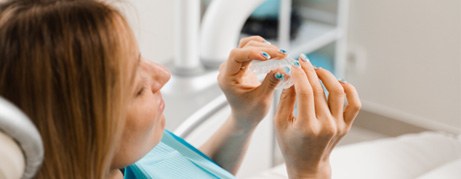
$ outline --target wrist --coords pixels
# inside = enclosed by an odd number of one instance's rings
[[[254,117],[250,117],[246,115],[240,115],[233,113],[232,112],[230,119],[233,122],[234,126],[238,128],[246,131],[250,131],[256,128],[258,124],[262,121],[262,119]]]
[[[327,162],[320,165],[314,166],[316,165],[309,166],[308,168],[304,167],[303,168],[289,167],[287,164],[287,171],[290,179],[326,179],[331,178],[331,168],[329,162]]]

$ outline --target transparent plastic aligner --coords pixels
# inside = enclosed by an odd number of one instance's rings
[[[253,60],[250,65],[249,69],[254,73],[259,76],[261,75],[265,75],[271,71],[277,69],[284,69],[287,74],[291,76],[291,67],[295,59],[288,58],[286,59],[277,60],[279,59],[273,59],[265,61]],[[285,89],[290,87],[294,84],[291,78],[284,77],[277,87],[277,89],[283,88]]]

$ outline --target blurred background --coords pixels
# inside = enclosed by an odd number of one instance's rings
[[[293,58],[301,53],[307,54],[314,63],[334,72],[338,78],[343,78],[357,87],[363,103],[363,109],[350,133],[339,145],[344,145],[426,131],[436,131],[454,134],[461,134],[461,0],[306,0],[264,0],[255,1],[255,8],[239,8],[238,4],[251,2],[233,1],[233,5],[218,1],[138,0],[130,1],[122,6],[135,30],[143,55],[155,62],[166,65],[173,73],[173,79],[165,89],[167,128],[174,131],[192,116],[201,119],[205,117],[210,119],[186,138],[195,145],[200,145],[217,127],[225,119],[229,112],[229,108],[218,100],[221,94],[215,83],[216,68],[210,61],[218,62],[224,60],[220,55],[210,54],[215,46],[217,51],[227,49],[219,45],[230,43],[236,45],[238,39],[220,35],[221,30],[227,32],[238,28],[238,38],[250,35],[261,35],[288,51]],[[247,158],[238,176],[248,176],[283,162],[273,139],[270,118],[262,124],[256,133]],[[199,59],[200,63],[192,70],[177,66],[174,61],[189,60],[183,56]],[[203,106],[215,109],[208,112]],[[237,23],[232,20],[238,21],[241,16],[245,18]]]

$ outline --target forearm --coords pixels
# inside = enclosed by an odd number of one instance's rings
[[[200,149],[203,152],[215,161],[219,165],[228,171],[235,175],[239,168],[243,158],[247,150],[249,144],[250,138],[256,126],[240,124],[234,117],[230,116],[224,124],[220,128]]]

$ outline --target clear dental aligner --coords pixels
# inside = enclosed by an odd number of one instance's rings
[[[291,75],[291,68],[292,64],[297,60],[290,58],[286,58],[288,59],[280,59],[282,60],[276,59],[267,60],[265,61],[253,60],[250,65],[249,69],[254,73],[259,76],[260,75],[264,75],[275,69],[284,69],[286,74]],[[282,80],[277,87],[277,89],[283,88],[285,89],[291,87],[293,84],[292,78],[282,77]]]

